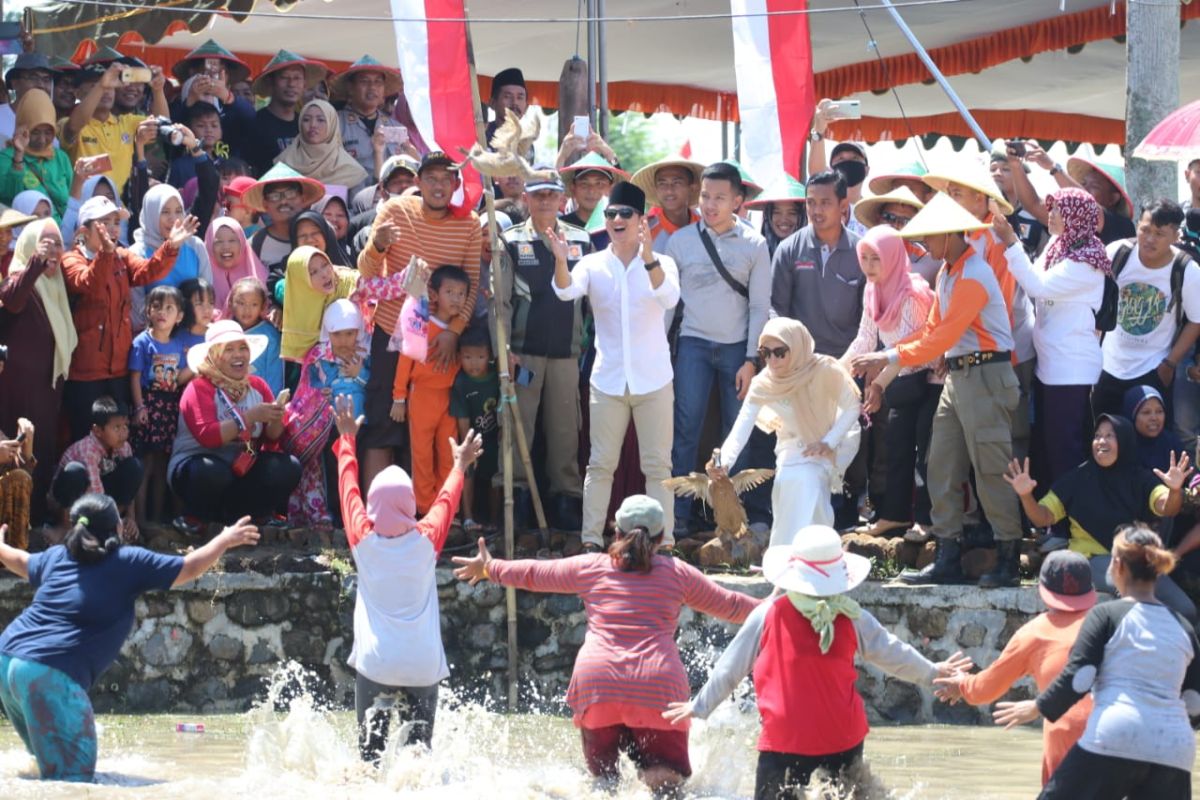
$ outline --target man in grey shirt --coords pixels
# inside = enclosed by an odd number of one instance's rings
[[[686,475],[697,467],[697,451],[713,383],[717,382],[722,438],[730,431],[756,370],[758,338],[770,311],[771,265],[766,239],[749,227],[739,223],[737,215],[746,194],[738,169],[727,163],[715,163],[704,170],[701,180],[700,205],[701,221],[678,229],[670,238],[666,251],[679,268],[682,314],[675,365],[674,438],[672,450],[672,475]],[[685,536],[692,499],[677,497],[675,513],[676,537]],[[724,275],[710,254],[705,237],[720,260]]]
[[[797,319],[806,326],[813,337],[817,353],[839,359],[856,336],[861,316],[863,292],[866,282],[859,265],[856,248],[859,237],[845,228],[842,222],[842,214],[848,203],[845,179],[836,171],[825,171],[812,176],[807,181],[807,205],[809,224],[778,245],[773,261],[771,307],[774,315]]]

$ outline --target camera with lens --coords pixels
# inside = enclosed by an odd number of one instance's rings
[[[160,138],[174,146],[180,146],[183,142],[184,135],[179,126],[166,117],[159,116],[155,118],[158,125],[158,134]]]

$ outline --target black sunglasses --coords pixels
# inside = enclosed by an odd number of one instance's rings
[[[787,345],[775,348],[763,347],[759,347],[757,351],[758,357],[764,361],[773,356],[778,359],[782,359],[786,357],[789,351]]]
[[[896,215],[889,212],[882,212],[880,216],[881,221],[890,225],[898,225],[902,227],[908,224],[913,219],[910,217]]]
[[[604,215],[606,219],[613,220],[619,217],[623,219],[630,219],[635,213],[634,209],[627,207],[620,207],[616,208],[606,208],[604,211]]]

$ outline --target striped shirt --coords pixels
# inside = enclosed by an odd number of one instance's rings
[[[583,727],[588,708],[596,704],[617,705],[628,709],[627,725],[644,727],[666,709],[669,703],[687,701],[690,692],[687,678],[674,638],[683,604],[702,613],[740,624],[761,601],[755,598],[722,588],[687,563],[664,556],[655,556],[651,573],[624,572],[616,568],[608,554],[593,554],[558,560],[490,561],[488,567],[490,579],[498,584],[533,591],[580,595],[587,615],[587,633],[576,660],[566,699],[577,725]],[[617,724],[608,713],[604,724]],[[663,720],[659,728],[672,727]]]
[[[399,239],[381,255],[372,244],[365,247],[358,259],[358,269],[366,279],[402,273],[413,254],[426,261],[432,270],[444,265],[454,265],[464,268],[470,279],[468,295],[459,316],[449,325],[452,331],[461,334],[472,318],[478,290],[481,258],[481,231],[478,216],[473,212],[461,218],[450,214],[437,220],[427,215],[421,198],[408,196],[390,199],[380,207],[372,227],[372,234],[384,222],[394,223],[399,231]],[[401,298],[379,302],[374,319],[389,335],[393,333],[403,302]]]

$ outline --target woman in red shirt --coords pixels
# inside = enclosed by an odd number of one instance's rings
[[[760,600],[722,588],[687,563],[655,553],[663,537],[663,508],[657,501],[642,494],[626,498],[616,514],[617,534],[607,553],[587,554],[555,561],[493,559],[481,537],[479,554],[472,558],[455,557],[456,576],[474,584],[483,579],[527,590],[580,595],[587,615],[587,634],[576,659],[567,695],[576,726],[582,729],[583,748],[590,773],[613,782],[618,778],[618,754],[624,750],[638,767],[641,778],[654,792],[682,784],[691,773],[686,728],[673,726],[661,717],[669,705],[688,697],[688,681],[674,638],[682,605],[729,622],[742,623]]]

